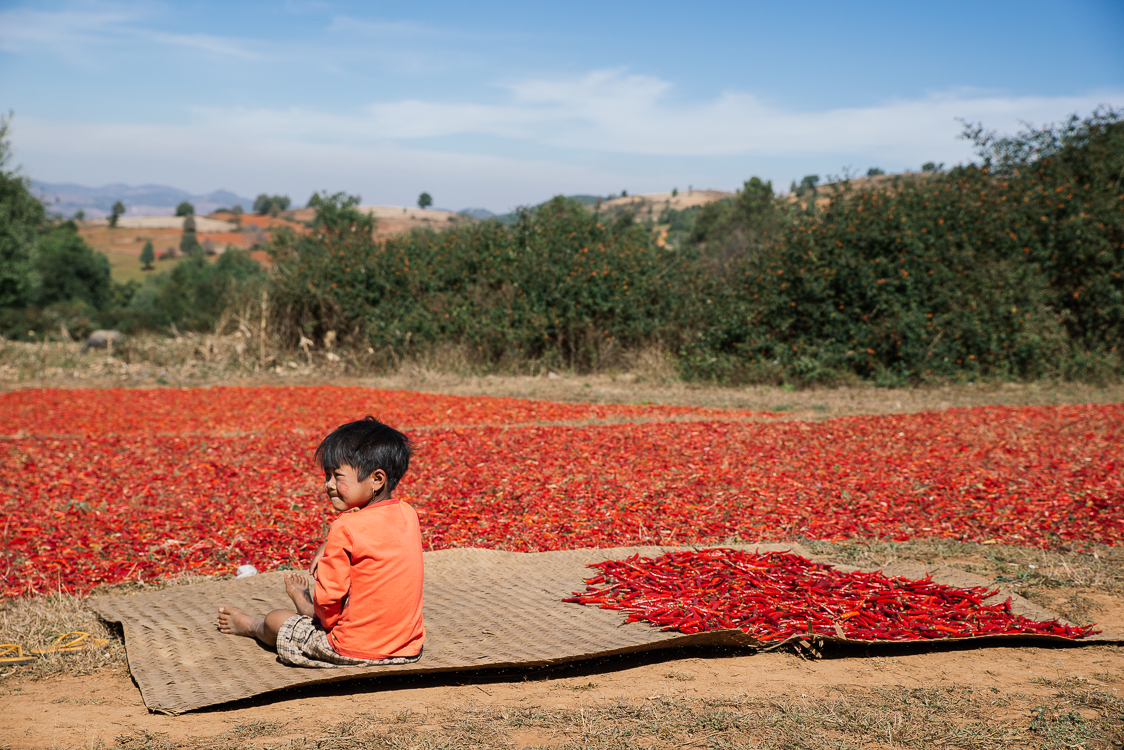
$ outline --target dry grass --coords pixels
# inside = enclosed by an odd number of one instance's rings
[[[0,600],[0,642],[20,644],[26,653],[32,649],[46,648],[59,636],[74,631],[86,632],[96,637],[108,639],[108,644],[101,648],[75,652],[42,655],[33,664],[0,670],[0,677],[14,676],[39,678],[61,674],[86,674],[109,667],[121,667],[125,665],[124,645],[119,630],[112,629],[100,620],[86,605],[84,600],[70,595],[55,595],[36,599]]]
[[[1100,594],[1119,596],[1124,593],[1124,555],[1119,548],[1095,545],[1079,550],[1049,550],[1010,545],[992,545],[941,540],[918,540],[906,542],[857,541],[836,544],[806,539],[803,544],[816,554],[834,561],[866,567],[881,567],[902,561],[946,564],[991,579],[992,583],[1017,593],[1075,623],[1088,624],[1096,621],[1100,606],[1090,595]]]
[[[827,557],[834,561],[865,567],[883,567],[900,561],[921,562],[942,562],[985,577],[1019,591],[1037,588],[1054,589],[1095,589],[1112,594],[1124,594],[1124,553],[1120,548],[1100,545],[1082,545],[1080,550],[1048,550],[1022,546],[941,540],[916,540],[905,542],[891,542],[858,540],[842,543],[805,540],[803,544],[816,554]]]
[[[147,732],[119,735],[115,748],[169,750],[184,748],[259,748],[282,747],[348,750],[355,748],[435,749],[536,747],[567,748],[765,748],[818,749],[947,747],[986,750],[994,748],[1120,748],[1124,729],[1124,699],[1083,681],[1070,679],[1050,686],[1054,694],[1046,698],[964,687],[867,689],[844,686],[823,688],[817,696],[779,695],[768,699],[750,698],[700,699],[679,695],[569,709],[502,706],[454,706],[427,715],[405,711],[384,715],[364,714],[347,721],[308,726],[298,719],[288,723],[260,722],[240,725],[217,738],[175,742]]]
[[[84,354],[78,341],[4,342],[0,347],[0,382],[13,386],[33,384],[46,387],[71,387],[75,386],[197,384],[269,376],[285,380],[313,377],[330,378],[371,371],[372,354],[365,352],[346,352],[341,356],[333,351],[283,352],[271,344],[260,347],[251,328],[243,326],[228,334],[186,334],[174,337],[143,336],[129,337],[113,350],[90,350]]]
[[[119,627],[102,622],[88,607],[86,598],[65,594],[57,594],[44,597],[21,599],[0,599],[0,642],[19,644],[27,654],[32,649],[45,648],[61,635],[75,631],[86,632],[96,637],[108,639],[108,644],[101,648],[76,652],[44,655],[31,664],[0,669],[0,678],[17,675],[22,678],[39,679],[61,675],[81,675],[108,668],[123,668],[127,666],[122,634]],[[93,595],[116,595],[158,590],[172,586],[189,584],[209,578],[196,576],[178,576],[167,580],[152,582],[131,582],[94,588]]]
[[[271,339],[263,349],[256,325],[245,325],[236,318],[229,318],[224,327],[230,333],[186,334],[178,337],[132,336],[112,352],[92,350],[81,355],[79,343],[62,341],[30,343],[0,341],[0,391],[32,387],[134,387],[289,384],[342,384],[465,395],[481,395],[592,403],[648,403],[779,412],[790,418],[819,419],[849,414],[909,413],[926,410],[985,405],[1020,405],[1124,402],[1124,382],[1101,386],[1062,382],[950,384],[888,390],[859,382],[846,387],[797,389],[771,386],[728,387],[680,381],[673,358],[657,348],[620,354],[614,365],[592,375],[552,370],[542,362],[521,362],[486,368],[473,361],[463,348],[445,347],[409,355],[364,349],[328,348],[323,340],[292,352],[277,347]]]

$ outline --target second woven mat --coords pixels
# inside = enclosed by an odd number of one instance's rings
[[[637,547],[536,553],[517,553],[480,549],[456,549],[425,553],[424,617],[428,635],[424,655],[418,663],[394,666],[305,669],[279,664],[274,653],[252,639],[220,634],[214,625],[219,604],[231,605],[255,615],[293,606],[284,591],[283,572],[273,572],[237,580],[214,581],[128,596],[90,598],[90,605],[103,619],[122,623],[129,666],[147,707],[152,711],[175,714],[296,686],[396,673],[426,673],[493,668],[538,666],[661,648],[713,644],[754,647],[758,642],[737,630],[686,635],[652,628],[643,623],[624,624],[621,612],[563,603],[562,599],[583,586],[588,564],[635,554],[654,556],[675,548]],[[934,580],[955,585],[987,585],[982,579],[949,569],[934,573]],[[784,550],[808,557],[797,544],[735,545],[764,552]],[[1053,619],[1053,615],[1019,598],[1015,609],[1037,619]],[[915,578],[925,575],[924,566],[884,572]]]

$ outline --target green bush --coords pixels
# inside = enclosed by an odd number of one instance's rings
[[[770,182],[754,177],[745,182],[735,198],[709,203],[699,209],[687,241],[697,246],[701,256],[709,262],[715,272],[721,272],[732,259],[752,255],[773,242],[779,229],[786,219],[786,212],[775,196]]]
[[[982,163],[925,179],[902,180],[884,189],[852,190],[848,184],[837,185],[830,205],[817,215],[798,215],[767,248],[741,256],[730,271],[731,286],[721,312],[683,354],[685,365],[692,376],[727,378],[754,377],[767,367],[775,377],[799,381],[829,380],[855,375],[891,385],[930,378],[1071,376],[1093,377],[1120,370],[1118,343],[1124,335],[1124,205],[1118,177],[1124,170],[1124,124],[1117,113],[1105,110],[1082,122],[1075,118],[1062,127],[1002,138],[974,129],[968,133],[980,149]]]
[[[250,296],[246,292],[266,280],[261,265],[244,251],[228,250],[217,257],[214,262],[209,262],[199,253],[180,262],[170,271],[159,289],[158,308],[168,321],[186,329],[205,329],[213,327],[226,308]]]
[[[469,346],[483,362],[520,359],[543,359],[579,368],[595,366],[613,351],[676,334],[677,283],[683,272],[683,259],[655,248],[648,233],[627,217],[607,226],[579,204],[559,197],[532,211],[522,211],[513,227],[492,221],[435,232],[422,230],[376,242],[372,237],[373,219],[355,210],[357,200],[340,195],[317,199],[317,214],[308,236],[283,231],[275,235],[270,251],[274,261],[276,305],[288,311],[291,329],[308,333],[335,330],[355,333],[362,341],[394,355],[437,342],[453,341]]]
[[[9,145],[6,139],[7,119],[0,121],[0,334],[14,338],[27,338],[32,330],[38,335],[58,331],[60,325],[79,333],[114,301],[109,262],[103,254],[95,252],[81,238],[73,221],[57,222],[49,217],[41,201],[30,192],[28,181],[6,168],[9,154]]]
[[[7,164],[10,158],[10,146],[7,138],[8,120],[0,117],[0,308],[17,308],[30,304],[36,295],[39,281],[33,267],[33,257],[40,234],[47,225],[47,214],[42,202],[31,193],[28,180],[7,169]]]
[[[40,235],[34,259],[34,269],[39,281],[39,285],[32,303],[39,306],[46,306],[56,302],[83,301],[96,310],[105,309],[110,301],[112,292],[109,261],[104,254],[95,251],[79,236],[76,225],[70,220],[59,225],[48,228]]]

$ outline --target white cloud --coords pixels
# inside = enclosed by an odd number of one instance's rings
[[[326,30],[333,33],[349,35],[356,35],[384,40],[392,39],[447,38],[477,39],[486,38],[478,34],[450,28],[432,26],[412,21],[390,21],[382,20],[372,21],[343,15],[333,16]]]
[[[530,80],[505,86],[507,96],[499,103],[451,102],[411,100],[372,103],[357,113],[341,114],[297,109],[199,110],[196,115],[209,124],[300,139],[360,142],[475,135],[510,138],[556,148],[657,156],[772,156],[824,154],[881,154],[888,159],[923,160],[946,154],[966,154],[965,145],[956,143],[961,118],[1005,130],[1017,129],[1020,121],[1042,122],[1062,119],[1073,112],[1088,112],[1100,103],[1124,103],[1124,93],[1118,91],[1067,97],[1008,97],[964,91],[935,94],[919,99],[894,101],[875,106],[814,111],[790,111],[764,103],[749,93],[729,92],[705,102],[674,101],[670,84],[657,78],[608,69],[572,79]]]
[[[786,110],[743,92],[729,92],[705,101],[682,101],[666,80],[606,69],[578,77],[519,81],[503,86],[497,102],[404,100],[375,102],[347,114],[306,109],[211,108],[192,110],[191,121],[180,125],[100,124],[17,118],[12,141],[29,174],[46,181],[169,183],[202,193],[220,186],[247,194],[286,190],[299,200],[316,189],[357,191],[369,202],[409,202],[421,189],[434,193],[445,207],[483,205],[497,210],[566,192],[666,189],[674,184],[731,188],[753,173],[783,183],[808,171],[831,171],[847,164],[915,169],[929,159],[953,164],[971,157],[971,145],[959,139],[959,117],[1010,133],[1024,120],[1039,124],[1061,120],[1075,112],[1085,114],[1101,103],[1124,104],[1124,92],[1112,91],[1064,97],[1012,97],[969,91],[953,91],[873,106],[812,111]],[[440,149],[424,139],[443,139]]]
[[[22,8],[0,11],[0,50],[11,52],[25,52],[46,47],[53,51],[63,51],[77,44],[86,44],[113,30],[137,19],[135,14],[118,11],[87,12],[79,11],[47,12]]]
[[[249,60],[262,58],[249,41],[207,34],[177,34],[153,30],[142,25],[146,14],[136,9],[41,11],[22,8],[0,11],[0,50],[18,53],[47,51],[70,59],[82,59],[110,48],[153,45],[178,47],[216,57]]]

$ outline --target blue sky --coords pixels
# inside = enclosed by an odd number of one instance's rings
[[[733,189],[753,174],[772,180],[779,189],[809,172],[825,176],[877,166],[890,171],[915,169],[928,160],[952,164],[972,158],[957,117],[1004,131],[1087,113],[1100,103],[1124,108],[1124,3],[1115,1],[882,3],[413,3],[279,2],[0,2],[0,108],[16,113],[10,131],[15,161],[27,175],[45,182],[165,184],[200,193],[223,188],[245,195],[282,192],[301,205],[315,189],[360,194],[364,203],[409,204],[425,189],[445,208],[485,207],[498,212],[563,193],[646,192],[680,187]]]

